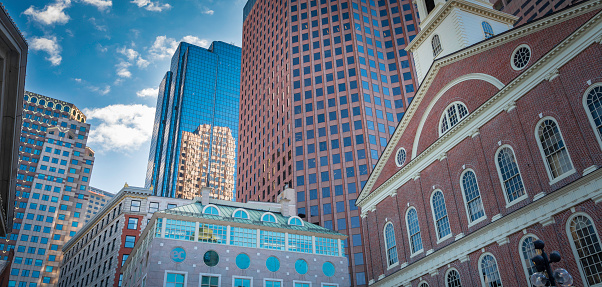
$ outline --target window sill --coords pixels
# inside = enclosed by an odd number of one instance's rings
[[[485,215],[469,223],[467,227],[469,227],[469,228],[487,219],[487,216]]]
[[[574,167],[573,169],[567,172],[566,172],[560,176],[550,181],[549,184],[550,186],[574,174],[575,172],[576,174],[576,170]]]
[[[387,270],[389,270],[399,265],[399,261],[393,264],[388,266]]]
[[[424,252],[424,249],[422,249],[416,252],[411,254],[410,257],[411,258],[412,258]]]
[[[525,189],[525,194],[517,198],[511,202],[507,202],[506,207],[507,208],[508,208],[528,198],[528,196],[526,191]]]
[[[438,240],[437,240],[436,244],[441,244],[439,243],[443,242],[452,237],[452,233],[449,234],[442,238]]]

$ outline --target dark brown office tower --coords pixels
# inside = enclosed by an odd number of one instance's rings
[[[514,26],[517,27],[521,25],[532,21],[576,3],[582,2],[585,0],[490,0],[494,5],[494,9],[515,15],[519,18]]]

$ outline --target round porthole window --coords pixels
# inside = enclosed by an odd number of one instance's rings
[[[516,70],[520,70],[526,67],[529,62],[531,55],[531,51],[529,47],[529,46],[523,44],[523,45],[518,46],[514,51],[512,55],[511,64],[513,69]]]
[[[295,268],[296,272],[302,275],[306,274],[308,271],[308,265],[306,261],[302,259],[300,259],[295,262]]]
[[[273,257],[269,257],[266,261],[266,266],[268,270],[272,272],[276,272],[278,271],[280,267],[280,263],[278,259],[278,258],[271,256]]]
[[[219,262],[219,257],[218,253],[212,250],[210,250],[205,253],[203,257],[204,262],[206,265],[211,267],[216,266]]]
[[[395,161],[397,166],[400,167],[405,163],[406,159],[406,152],[404,148],[400,148],[397,152],[395,157]]]
[[[334,276],[335,270],[335,269],[334,265],[330,262],[325,262],[323,265],[322,269],[325,276],[330,277]]]
[[[236,263],[237,267],[241,269],[245,269],[249,268],[250,264],[250,259],[248,255],[243,253],[240,254],[236,256]]]

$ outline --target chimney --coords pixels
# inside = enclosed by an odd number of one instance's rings
[[[209,203],[210,196],[212,189],[208,187],[202,187],[201,190],[201,202],[203,206],[208,205]]]
[[[296,216],[296,200],[295,195],[296,197],[295,190],[292,188],[288,187],[288,185],[286,185],[284,190],[278,197],[278,201],[281,205],[281,214],[286,217],[295,216]]]

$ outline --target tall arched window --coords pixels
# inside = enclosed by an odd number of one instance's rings
[[[479,263],[479,269],[481,276],[481,280],[484,287],[502,287],[502,283],[498,269],[496,259],[490,254],[485,254],[481,259]]]
[[[395,237],[393,224],[390,222],[385,225],[384,234],[386,249],[388,265],[389,266],[394,265],[392,264],[398,263],[398,258],[396,246],[396,242]]]
[[[583,99],[583,103],[588,113],[587,112],[591,124],[594,130],[599,143],[602,147],[602,83],[598,83],[589,88],[585,95]]]
[[[505,193],[507,204],[509,204],[525,195],[525,192],[523,183],[513,150],[509,146],[505,146],[498,150],[496,158],[496,163],[501,182]]]
[[[419,284],[419,287],[429,287],[428,283],[427,282],[423,282]]]
[[[455,269],[449,269],[446,276],[445,280],[446,284],[446,287],[459,287],[463,286],[461,284],[460,276],[459,272]]]
[[[407,213],[406,218],[407,227],[412,254],[422,251],[423,248],[421,238],[419,223],[416,210],[415,208],[410,208]]]
[[[580,272],[584,281],[589,286],[598,286],[597,284],[602,283],[602,249],[599,237],[594,225],[589,217],[583,214],[577,214],[567,222],[567,229],[568,237],[571,238],[571,245],[574,255],[578,262]]]
[[[440,39],[438,35],[434,35],[431,41],[433,52],[433,56],[435,57],[442,51],[442,47],[440,41]]]
[[[493,30],[491,26],[488,22],[483,21],[482,24],[483,31],[486,39],[494,36],[494,34]]]
[[[435,191],[432,196],[431,201],[432,208],[437,234],[437,238],[440,240],[451,234],[448,216],[447,214],[445,200],[442,191]]]
[[[527,235],[522,238],[519,245],[523,268],[528,282],[530,282],[530,276],[537,271],[531,259],[537,255],[533,242],[538,239],[532,235]]]
[[[479,219],[483,218],[485,214],[475,173],[471,169],[464,172],[461,178],[461,182],[468,219],[470,223],[474,222]]]
[[[561,133],[555,120],[551,118],[541,120],[536,130],[538,141],[543,158],[546,163],[546,167],[551,179],[553,180],[574,169],[573,167]]]
[[[439,135],[442,135],[457,124],[468,115],[468,110],[465,105],[461,102],[454,102],[447,107],[441,118],[440,123]]]

